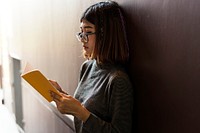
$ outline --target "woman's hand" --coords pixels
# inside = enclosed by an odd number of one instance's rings
[[[78,118],[84,122],[89,118],[90,114],[90,112],[83,106],[81,104],[78,100],[69,95],[68,95],[61,93],[61,96],[60,96],[55,93],[51,91],[50,92],[50,93],[53,99],[56,103],[58,110],[63,114],[70,114]]]
[[[62,93],[67,94],[65,91],[63,91],[59,84],[55,81],[53,80],[49,80],[49,81],[58,91]]]

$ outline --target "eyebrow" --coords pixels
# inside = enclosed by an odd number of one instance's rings
[[[90,28],[94,28],[90,26],[84,26],[79,28],[85,28],[83,29]]]

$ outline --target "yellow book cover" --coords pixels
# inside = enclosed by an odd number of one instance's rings
[[[37,91],[48,101],[50,102],[53,101],[52,97],[50,95],[49,90],[50,90],[58,94],[59,95],[60,95],[57,89],[55,88],[54,87],[44,75],[37,69],[33,69],[30,64],[27,63],[24,71],[21,75],[22,78],[24,79]]]

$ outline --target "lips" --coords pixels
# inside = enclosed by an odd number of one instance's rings
[[[84,49],[88,49],[88,47],[84,45],[83,46]]]

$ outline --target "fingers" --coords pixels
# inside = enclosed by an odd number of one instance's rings
[[[69,94],[65,93],[61,93],[60,92],[61,96],[66,97],[66,98],[70,96]]]
[[[60,88],[59,84],[55,81],[53,80],[49,80],[49,81],[52,85],[58,89],[60,89]]]
[[[54,84],[56,81],[48,79],[50,80],[48,81],[52,84]]]
[[[62,92],[62,90],[60,86],[57,82],[53,80],[49,80],[49,81],[58,91]]]
[[[51,91],[50,92],[50,93],[57,106],[57,110],[58,109],[60,113],[65,114],[67,113],[65,107],[65,103],[63,103],[64,101],[64,96],[61,92],[61,96],[60,96],[55,93]]]
[[[49,82],[53,85],[57,86],[59,84],[57,82],[53,80],[49,80]]]
[[[62,96],[59,95],[52,91],[50,91],[50,94],[54,101],[56,102],[60,102],[62,100]]]
[[[65,93],[60,93],[60,95],[59,95],[54,92],[50,91],[50,93],[57,106],[58,111],[63,114],[70,114],[74,115],[74,113],[77,109],[77,106],[80,105],[79,101],[75,100],[72,96],[64,94]]]
[[[60,86],[57,82],[53,80],[49,80],[49,81],[59,92],[67,94],[67,93],[62,90]]]

